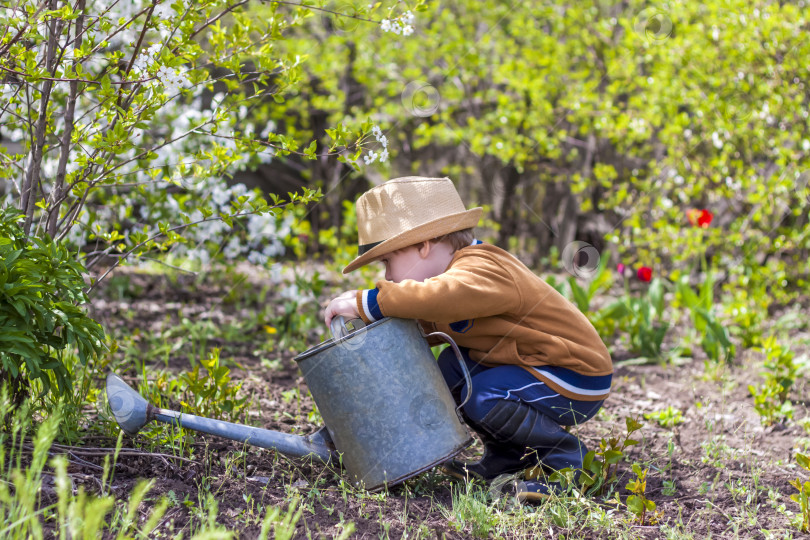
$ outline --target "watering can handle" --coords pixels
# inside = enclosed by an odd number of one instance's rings
[[[343,315],[337,315],[331,320],[330,327],[332,335],[335,340],[339,340],[351,332],[359,329],[365,326],[365,323],[360,318],[350,319],[348,322],[352,328],[347,328],[347,322]]]
[[[457,414],[459,414],[463,406],[467,403],[471,396],[472,390],[472,383],[471,376],[460,350],[454,340],[448,335],[442,332],[434,332],[429,334],[423,334],[425,338],[436,337],[440,338],[447,342],[452,347],[464,376],[467,387],[466,395],[456,409]]]

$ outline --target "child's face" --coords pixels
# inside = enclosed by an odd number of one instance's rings
[[[409,279],[421,282],[438,275],[445,271],[453,254],[447,254],[443,244],[431,244],[426,253],[423,245],[411,246],[391,252],[382,256],[378,260],[385,264],[385,280],[397,283]]]

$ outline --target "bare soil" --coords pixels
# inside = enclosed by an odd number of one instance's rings
[[[749,350],[740,353],[734,363],[707,375],[700,355],[681,365],[621,365],[631,355],[617,348],[613,391],[602,411],[577,431],[590,448],[596,448],[601,438],[624,434],[625,417],[637,417],[672,406],[683,412],[684,423],[668,429],[649,419],[635,437],[640,439],[619,467],[618,493],[624,501],[633,461],[650,469],[646,494],[657,506],[658,524],[632,527],[639,537],[664,538],[662,525],[697,538],[764,537],[766,531],[793,530],[785,513],[799,511],[788,496],[795,491],[787,481],[802,475],[793,465],[795,452],[808,450],[808,434],[797,421],[763,428],[746,386],[758,382],[762,356]],[[350,489],[337,469],[216,438],[194,435],[183,462],[157,454],[173,454],[170,448],[155,448],[140,437],[124,439],[124,448],[137,450],[118,457],[112,491],[124,499],[141,477],[155,481],[148,504],[155,504],[162,494],[175,500],[160,525],[161,530],[190,530],[200,498],[210,491],[218,501],[218,522],[239,532],[241,538],[257,537],[265,507],[278,506],[285,510],[295,495],[299,496],[304,510],[295,537],[331,538],[339,534],[346,522],[353,522],[358,538],[399,537],[420,530],[424,538],[470,538],[471,531],[457,528],[439,508],[452,506],[451,479],[435,469],[390,490],[383,496],[370,496]],[[93,313],[125,347],[143,346],[148,335],[157,335],[185,319],[197,321],[209,319],[217,326],[249,319],[249,311],[260,306],[234,299],[233,285],[221,279],[200,280],[184,274],[174,278],[125,270],[94,299]],[[307,416],[314,406],[292,357],[299,351],[276,350],[277,363],[264,362],[254,353],[270,336],[259,326],[245,329],[241,338],[230,342],[212,334],[206,345],[220,347],[235,380],[241,381],[253,404],[247,421],[260,427],[292,433],[310,433],[320,427]],[[145,366],[148,380],[160,372],[178,373],[189,368],[195,345],[189,341],[170,353],[167,362],[154,362]],[[88,453],[71,460],[71,471],[85,476],[86,489],[96,489],[103,457]],[[795,419],[806,418],[806,379],[794,387]],[[114,439],[90,430],[83,447],[114,447]],[[141,366],[133,362],[113,366],[129,381],[142,380]],[[248,287],[261,288],[269,283],[261,274],[246,277]],[[317,345],[323,334],[312,330],[307,346]],[[794,337],[807,338],[806,325],[792,330]],[[481,449],[477,442],[464,455],[475,456]],[[576,536],[600,536],[600,532],[577,531]],[[617,519],[631,520],[630,514],[619,510]],[[299,388],[300,395],[291,400],[289,390]],[[264,302],[278,301],[269,294]]]

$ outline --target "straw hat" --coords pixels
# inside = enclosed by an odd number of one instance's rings
[[[343,270],[344,275],[367,264],[376,258],[392,251],[477,225],[482,211],[481,207],[466,209],[450,178],[403,177],[391,180],[373,188],[362,195],[356,202],[358,230],[358,257]]]

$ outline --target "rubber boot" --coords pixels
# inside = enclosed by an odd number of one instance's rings
[[[536,466],[540,463],[536,453],[523,447],[519,447],[498,442],[483,433],[479,433],[484,445],[484,453],[480,460],[469,462],[453,459],[445,463],[442,467],[445,473],[456,478],[465,480],[471,477],[486,481],[490,481],[502,474],[512,474]]]
[[[458,479],[465,480],[471,477],[486,481],[490,481],[500,475],[505,474],[511,474],[539,465],[538,453],[524,447],[498,441],[491,436],[486,429],[475,423],[467,414],[462,411],[461,415],[467,425],[471,427],[479,436],[484,446],[484,454],[478,461],[465,461],[453,459],[445,463],[442,467],[445,473]]]
[[[588,451],[577,437],[569,433],[551,418],[523,402],[501,400],[478,423],[479,427],[487,431],[489,436],[503,444],[507,444],[524,449],[528,452],[534,451],[541,459],[544,469],[559,470],[568,467],[575,470],[581,469],[584,456]],[[557,483],[547,483],[538,479],[524,482],[518,495],[521,500],[538,500],[546,497],[550,491],[559,491],[560,487]]]

